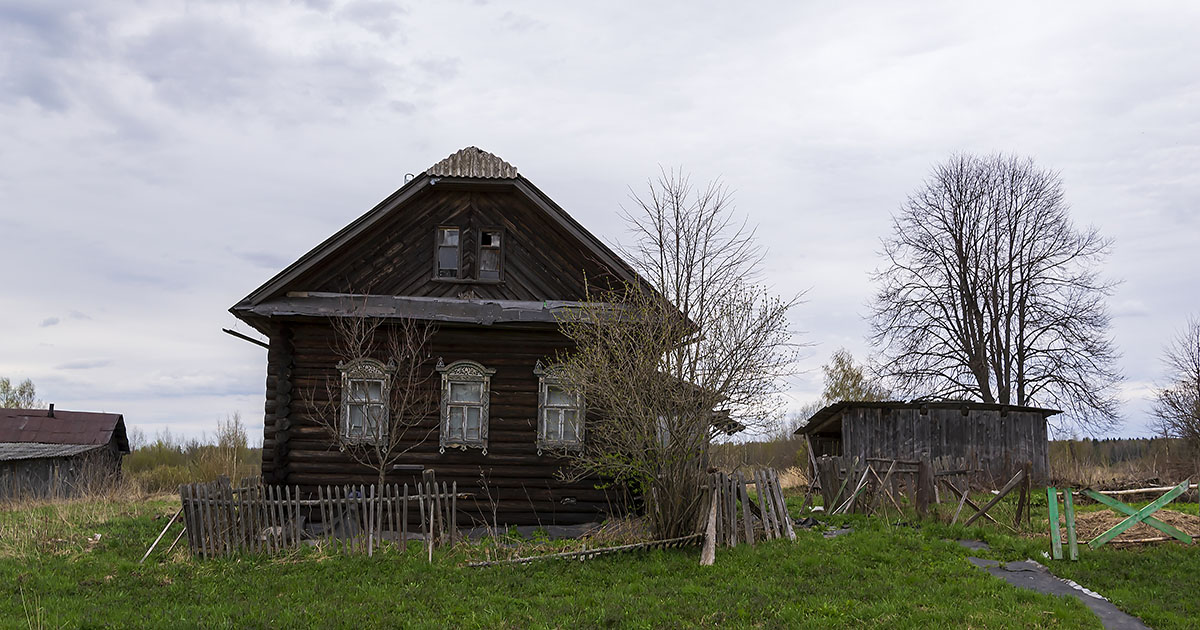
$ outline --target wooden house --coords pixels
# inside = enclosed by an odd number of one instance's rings
[[[814,456],[858,456],[861,462],[869,458],[909,461],[933,461],[943,457],[964,458],[969,469],[996,479],[1007,479],[1026,463],[1031,463],[1032,478],[1043,481],[1048,476],[1048,446],[1047,417],[1061,412],[1050,409],[960,401],[915,402],[872,402],[842,401],[827,406],[814,414],[795,434],[808,436]]]
[[[613,506],[614,496],[591,481],[564,481],[559,474],[565,460],[555,455],[586,439],[584,399],[560,390],[541,367],[570,345],[559,331],[556,316],[585,298],[585,279],[591,286],[641,282],[637,275],[617,256],[507,162],[473,146],[439,161],[230,308],[233,314],[269,338],[262,471],[265,482],[298,485],[307,493],[319,485],[375,482],[376,474],[333,445],[327,413],[301,392],[320,392],[330,383],[341,383],[328,397],[340,400],[342,431],[360,431],[363,411],[382,396],[383,364],[343,366],[333,352],[336,319],[363,313],[383,319],[432,321],[437,327],[430,346],[441,387],[441,404],[397,465],[387,472],[387,482],[414,483],[426,469],[475,496],[474,513],[487,524],[568,524],[600,520]]]
[[[123,417],[117,414],[56,410],[52,404],[49,409],[14,409],[0,408],[0,499],[73,496],[110,485],[120,479],[122,457],[130,452]]]

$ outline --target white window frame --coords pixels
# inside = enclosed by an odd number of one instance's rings
[[[539,377],[538,420],[537,440],[538,454],[541,455],[543,450],[565,450],[569,451],[582,449],[585,440],[586,410],[583,394],[575,392],[571,397],[574,402],[570,405],[550,405],[549,388],[554,387],[566,391],[562,380],[557,371],[552,368],[544,368],[538,360],[533,373]],[[573,410],[576,414],[576,439],[572,440],[561,439],[563,433],[564,411]],[[558,433],[560,439],[549,440],[547,428],[552,421],[558,423]]]
[[[447,448],[458,448],[464,451],[469,448],[481,448],[483,455],[487,455],[490,398],[490,379],[495,370],[487,368],[476,362],[468,360],[458,360],[446,366],[440,357],[436,369],[442,376],[442,387],[440,411],[439,452],[444,453]],[[481,399],[479,403],[450,403],[451,383],[481,383]],[[467,434],[467,408],[478,408],[480,421],[478,439],[468,439]],[[464,407],[462,435],[450,436],[450,419],[452,407]]]
[[[336,365],[342,374],[342,384],[339,434],[345,441],[365,443],[380,443],[388,438],[390,383],[394,368],[374,359],[363,358]],[[366,399],[359,400],[352,397],[353,383],[379,383],[381,395],[379,400],[371,400],[369,393]],[[350,419],[352,407],[362,407],[364,419],[363,430],[358,433],[353,432]],[[370,418],[375,418],[375,427],[370,427]]]

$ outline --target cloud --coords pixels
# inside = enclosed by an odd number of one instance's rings
[[[392,1],[374,1],[361,0],[349,3],[339,12],[338,17],[354,23],[371,32],[385,38],[389,38],[396,34],[401,29],[401,22],[400,18],[408,13],[407,9]]]
[[[277,253],[265,251],[247,251],[243,252],[235,252],[236,256],[259,267],[271,269],[280,270],[292,262],[291,260]]]
[[[54,326],[60,323],[60,319],[57,317],[46,317],[39,325],[39,327],[44,328]]]
[[[54,369],[59,370],[88,370],[106,367],[112,365],[114,361],[107,359],[100,360],[82,360],[72,361],[56,365]]]

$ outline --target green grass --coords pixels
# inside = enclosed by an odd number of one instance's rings
[[[381,627],[600,627],[927,628],[1098,628],[1098,621],[1077,601],[1043,596],[1013,588],[968,565],[964,551],[932,530],[891,527],[874,518],[851,517],[855,532],[831,540],[804,530],[795,544],[784,541],[719,550],[715,567],[699,567],[697,549],[667,550],[600,558],[586,562],[557,561],[480,569],[461,567],[465,552],[439,552],[430,566],[415,553],[382,555],[372,558],[327,555],[313,550],[278,559],[250,557],[198,562],[177,553],[139,566],[136,562],[178,504],[167,500],[120,504],[80,503],[0,513],[0,532],[14,537],[0,543],[0,627],[318,627],[363,629]],[[49,531],[52,540],[38,542],[35,530]],[[87,542],[99,532],[100,542]]]
[[[1045,492],[1034,494],[1032,528],[1020,536],[988,527],[963,528],[936,524],[924,525],[925,535],[980,540],[990,543],[991,551],[969,552],[978,556],[1004,561],[1033,559],[1047,566],[1058,576],[1072,580],[1102,595],[1126,612],[1138,617],[1148,625],[1159,630],[1200,628],[1200,575],[1200,542],[1187,546],[1172,542],[1132,547],[1107,545],[1095,550],[1088,548],[1084,539],[1079,541],[1079,561],[1053,560],[1048,557],[1050,549]],[[1196,502],[1171,503],[1169,509],[1195,515],[1198,511]],[[1109,508],[1097,503],[1076,505],[1078,512],[1102,511]],[[1134,509],[1144,507],[1149,501],[1129,502]]]

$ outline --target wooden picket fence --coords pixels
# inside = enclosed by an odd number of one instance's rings
[[[412,487],[406,484],[319,486],[315,494],[303,496],[298,486],[272,486],[253,481],[233,487],[228,480],[180,485],[179,489],[182,506],[181,514],[190,549],[195,556],[209,558],[241,553],[274,554],[297,548],[306,541],[343,553],[365,553],[370,556],[386,542],[399,551],[406,550],[408,540],[422,540],[431,558],[434,546],[453,544],[458,539],[457,500],[471,496],[457,493],[457,484],[438,483],[430,474]]]

